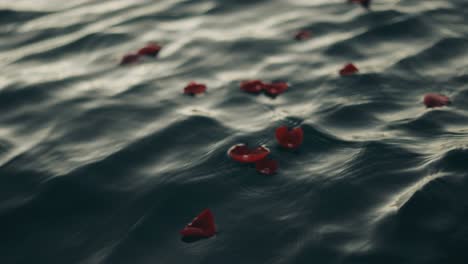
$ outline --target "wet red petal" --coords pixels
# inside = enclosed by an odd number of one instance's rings
[[[138,52],[139,55],[149,56],[153,56],[153,57],[157,56],[160,51],[162,47],[159,45],[155,43],[151,43],[146,46],[140,49]]]
[[[289,128],[285,126],[281,126],[276,129],[276,138],[277,140],[280,145],[286,148],[293,149],[297,148],[302,144],[303,140],[303,132],[302,128],[298,127],[289,130]]]
[[[140,55],[132,53],[130,54],[126,54],[122,59],[120,63],[122,65],[132,64],[138,62],[140,58]]]
[[[277,83],[266,84],[264,87],[265,93],[272,96],[275,96],[282,93],[286,91],[289,87],[288,83],[284,82],[275,82]]]
[[[276,160],[262,159],[264,160],[257,161],[256,164],[256,170],[260,173],[268,175],[272,175],[273,174],[277,171],[278,167],[278,163]]]
[[[192,222],[190,223],[180,231],[180,234],[185,237],[210,237],[216,234],[216,228],[214,220],[214,217],[212,213],[209,209],[205,209],[205,210],[201,212],[198,216],[194,218]]]
[[[187,94],[192,95],[204,93],[207,89],[206,85],[197,83],[195,82],[190,82],[184,89],[184,93]]]
[[[250,149],[247,145],[243,144],[237,144],[239,145],[235,145],[228,150],[228,153],[231,158],[239,162],[247,163],[251,163],[264,159],[270,152],[270,150],[265,147],[261,146],[258,147],[253,149]]]
[[[339,71],[340,75],[344,76],[345,75],[351,75],[355,73],[359,72],[359,70],[354,64],[350,63],[346,65]]]
[[[446,106],[446,105],[450,104],[450,98],[444,95],[432,93],[430,93],[425,95],[423,101],[426,106],[426,107],[430,108]]]
[[[249,81],[245,81],[241,82],[240,87],[240,89],[246,92],[253,93],[259,93],[264,90],[265,85],[262,81],[258,80],[247,80]]]
[[[311,37],[311,33],[310,32],[305,30],[300,30],[302,31],[297,32],[295,36],[295,39],[298,40],[305,40],[310,38]]]

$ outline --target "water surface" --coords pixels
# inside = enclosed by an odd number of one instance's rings
[[[342,264],[463,264],[468,260],[468,136],[468,3],[464,0],[375,0],[371,13],[346,1],[281,0],[135,0],[131,1],[51,0],[0,0],[0,264],[96,264],[100,263],[299,264],[305,263]],[[267,144],[281,167],[276,176],[258,175],[252,166],[239,164],[229,159],[226,152],[234,143]],[[178,231],[204,208],[212,208],[220,231],[216,237],[188,244],[181,241]],[[290,91],[276,98],[242,93],[237,86],[244,79],[284,80],[292,84]],[[276,144],[273,131],[280,125],[303,126],[305,141],[298,151],[285,151]],[[164,45],[159,58],[128,67],[117,66],[122,55],[138,49],[151,40]],[[421,103],[423,94],[430,92],[444,93],[453,99],[452,106],[428,111]],[[191,97],[182,95],[182,89],[191,80],[209,85],[205,96]],[[337,71],[348,61],[359,66],[361,74],[343,78],[338,76]],[[310,30],[314,38],[301,42],[292,39],[298,29]]]

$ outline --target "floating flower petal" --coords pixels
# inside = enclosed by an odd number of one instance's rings
[[[263,146],[260,146],[256,148],[252,149],[250,149],[247,145],[243,144],[237,144],[239,145],[235,145],[228,150],[228,153],[231,158],[239,162],[248,163],[253,163],[263,159],[270,153],[270,150]]]
[[[354,74],[358,72],[359,72],[359,70],[354,64],[350,63],[346,65],[345,65],[339,72],[341,76],[350,75]]]
[[[257,172],[267,175],[271,175],[275,173],[277,171],[278,167],[278,162],[275,160],[271,160],[264,158],[266,159],[261,160],[256,162],[256,168]]]
[[[159,45],[155,43],[151,43],[146,46],[140,49],[138,52],[139,55],[146,56],[156,57],[160,51],[162,47]]]
[[[126,54],[122,59],[120,63],[120,65],[126,65],[135,63],[139,62],[140,56],[140,55],[132,53],[128,54]]]
[[[216,228],[213,214],[209,209],[205,209],[187,225],[179,233],[185,238],[189,237],[194,238],[207,238],[212,236],[216,234]]]
[[[259,93],[263,91],[265,86],[265,85],[262,81],[258,80],[248,80],[250,81],[245,81],[241,82],[240,87],[240,89],[246,92],[251,93]]]
[[[299,41],[306,40],[311,38],[311,33],[309,31],[305,30],[300,30],[302,31],[297,32],[294,38]]]
[[[266,84],[265,83],[264,89],[265,93],[271,96],[276,96],[280,94],[285,92],[289,87],[288,83],[284,82],[274,82],[276,83]]]
[[[298,127],[291,129],[285,126],[282,126],[276,129],[276,138],[279,144],[284,147],[286,148],[293,149],[297,148],[302,144],[303,140],[303,132],[302,128]]]
[[[206,85],[197,83],[195,82],[190,82],[184,89],[184,94],[194,95],[204,93],[207,89]]]
[[[434,93],[430,93],[425,95],[423,101],[427,108],[432,108],[445,106],[449,104],[450,104],[450,98],[444,95]]]

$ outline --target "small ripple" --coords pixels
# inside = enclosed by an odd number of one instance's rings
[[[455,37],[450,37],[448,38],[444,38],[436,42],[436,43],[412,56],[405,58],[397,63],[394,68],[404,71],[416,72],[422,75],[429,75],[433,76],[442,75],[452,75],[454,70],[466,66],[466,57],[463,56],[465,48],[468,44],[468,39]]]
[[[35,54],[31,54],[20,59],[15,62],[20,63],[31,61],[46,61],[59,59],[65,56],[70,57],[70,55],[78,55],[81,53],[95,52],[100,49],[106,49],[114,45],[117,45],[130,39],[130,37],[128,34],[116,33],[99,33],[92,33],[81,37],[77,39],[70,43],[55,47],[44,52],[45,51]]]
[[[462,113],[458,113],[454,111],[448,110],[428,110],[420,116],[416,118],[402,120],[397,122],[394,122],[387,127],[390,129],[396,129],[406,131],[415,135],[419,135],[436,136],[445,133],[447,129],[455,127],[463,127],[468,121],[468,116]]]

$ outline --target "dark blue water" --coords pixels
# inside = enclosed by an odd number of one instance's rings
[[[468,259],[468,6],[467,0],[375,0],[370,12],[344,1],[312,0],[134,0],[130,1],[52,0],[0,0],[0,264],[141,264],[151,263],[250,264],[397,264],[466,264]],[[235,163],[225,153],[232,145],[242,143],[269,145],[281,168],[275,176],[259,175],[252,166]],[[204,208],[212,208],[220,232],[215,237],[189,244],[181,241],[178,231]],[[285,80],[293,87],[275,99],[263,95],[253,96],[239,91],[239,82],[246,79]],[[303,126],[305,141],[298,151],[285,151],[277,146],[273,133],[278,125]],[[139,48],[151,40],[164,45],[159,58],[128,67],[117,66],[122,55]],[[431,92],[447,94],[453,102],[452,106],[428,111],[421,103],[423,94]],[[201,97],[183,96],[182,89],[191,80],[208,84],[208,92]],[[337,72],[346,62],[353,62],[361,69],[358,75],[341,78]],[[292,40],[298,29],[310,30],[314,38],[301,42]]]

